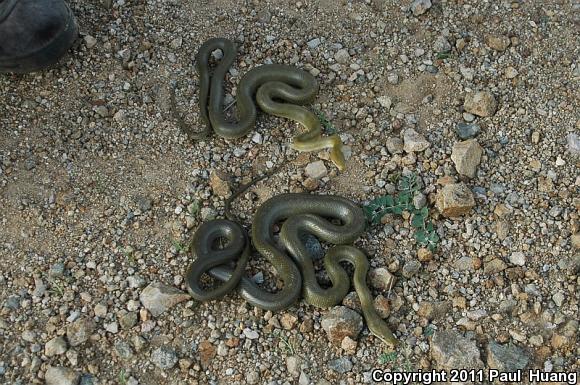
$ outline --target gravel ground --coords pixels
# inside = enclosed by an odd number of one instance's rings
[[[578,342],[579,194],[579,95],[578,28],[579,3],[572,1],[402,1],[243,1],[114,1],[111,9],[78,0],[71,3],[84,34],[60,68],[23,76],[0,75],[0,361],[0,382],[12,384],[357,384],[370,382],[371,368],[398,370],[471,368],[537,368],[547,371],[579,371],[580,346]],[[276,315],[252,308],[236,295],[208,303],[197,303],[186,296],[183,275],[188,264],[187,241],[202,221],[222,214],[224,200],[231,189],[288,159],[283,171],[256,186],[234,206],[246,225],[261,202],[277,193],[305,191],[341,194],[361,204],[392,191],[393,174],[413,172],[423,178],[423,195],[442,241],[432,256],[417,246],[407,217],[390,217],[370,230],[356,243],[367,252],[374,270],[371,285],[386,318],[402,344],[394,354],[357,324],[356,299],[345,298],[345,306],[325,311],[301,303]],[[180,107],[190,124],[199,125],[197,78],[192,60],[202,41],[214,36],[228,37],[240,45],[238,59],[228,78],[227,91],[233,93],[241,75],[254,66],[270,62],[296,65],[314,74],[322,86],[313,107],[324,112],[351,151],[347,170],[340,174],[324,153],[297,153],[287,146],[298,129],[291,121],[260,115],[255,132],[240,140],[228,141],[215,137],[196,143],[189,142],[168,113],[168,86],[176,80]],[[434,209],[437,198],[456,187],[464,185],[475,201],[459,208],[463,216],[450,218]],[[277,284],[270,268],[252,261],[252,275],[261,270],[270,286]],[[346,335],[332,333],[342,321]]]

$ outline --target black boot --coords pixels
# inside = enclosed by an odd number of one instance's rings
[[[73,15],[67,4],[62,0],[0,0],[0,72],[8,72],[23,73],[36,71],[56,63],[68,50],[78,35],[78,29]]]

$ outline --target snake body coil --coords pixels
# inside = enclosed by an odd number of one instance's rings
[[[313,151],[327,148],[331,149],[331,160],[342,171],[345,167],[345,161],[342,151],[342,142],[338,135],[323,137],[321,125],[316,115],[301,105],[312,102],[318,91],[318,85],[315,78],[309,73],[292,66],[277,64],[262,65],[247,72],[240,80],[236,93],[237,122],[229,122],[224,115],[224,80],[227,72],[234,62],[237,51],[233,41],[221,38],[215,38],[207,41],[201,46],[196,57],[196,66],[200,80],[200,89],[199,100],[201,117],[206,127],[200,132],[193,132],[173,110],[174,114],[182,128],[191,137],[199,139],[207,136],[212,129],[218,135],[225,138],[238,138],[248,133],[255,125],[257,114],[256,103],[263,111],[276,116],[288,118],[301,124],[307,131],[295,137],[291,147],[299,151]],[[219,49],[223,52],[223,57],[214,70],[213,75],[210,74],[210,59],[212,52]],[[175,95],[172,89],[172,103],[175,108]]]
[[[282,194],[269,199],[256,212],[252,227],[252,240],[255,248],[276,270],[283,283],[282,289],[274,293],[264,291],[243,275],[243,266],[247,260],[249,243],[239,225],[229,220],[215,220],[203,224],[196,233],[192,244],[195,260],[190,266],[186,277],[190,295],[201,301],[216,299],[236,287],[244,299],[253,305],[266,310],[280,310],[290,306],[300,297],[301,291],[307,303],[320,307],[329,307],[340,303],[350,289],[350,282],[346,272],[338,262],[349,262],[355,265],[354,286],[360,298],[364,315],[371,332],[388,344],[396,344],[395,338],[374,308],[371,294],[366,284],[368,262],[365,255],[358,249],[347,245],[360,236],[365,229],[365,218],[361,209],[349,200],[336,196],[319,196],[307,194]],[[309,253],[299,237],[305,233],[311,233],[323,240],[336,245],[327,252],[324,262],[332,283],[330,289],[322,289],[316,280],[314,268]],[[225,283],[213,291],[205,291],[200,287],[199,280],[204,272]],[[279,239],[285,250],[281,249],[274,237],[273,226],[283,221]],[[227,243],[222,250],[214,246],[218,238],[224,238]],[[238,259],[235,268],[226,264]]]

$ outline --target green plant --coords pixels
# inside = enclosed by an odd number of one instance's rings
[[[451,53],[449,52],[438,52],[436,56],[437,61],[438,60],[442,60],[447,59],[452,57]]]
[[[429,210],[426,206],[418,209],[413,205],[413,198],[420,189],[418,176],[413,173],[402,177],[392,178],[393,182],[397,182],[398,193],[394,195],[386,195],[375,199],[367,205],[363,207],[365,214],[369,223],[374,225],[380,223],[382,217],[387,214],[396,214],[400,215],[404,212],[408,212],[412,214],[411,225],[415,230],[414,236],[416,241],[422,246],[428,248],[432,251],[436,249],[440,239],[432,222],[428,218],[429,214]]]
[[[199,202],[196,200],[194,200],[188,207],[189,214],[192,216],[195,216],[199,210]]]
[[[178,240],[172,240],[172,243],[178,253],[185,253],[188,251],[189,247],[188,245],[185,245]]]
[[[50,286],[51,287],[50,290],[51,293],[59,295],[61,298],[64,294],[64,287],[59,281],[55,280],[49,280]]]
[[[121,369],[118,376],[119,384],[122,385],[126,385],[127,383],[126,373],[124,369]]]
[[[275,333],[275,334],[283,345],[285,350],[286,354],[293,355],[297,354],[296,353],[296,349],[293,342],[292,342],[287,338],[285,336],[278,334],[280,333]]]
[[[315,115],[317,116],[327,133],[332,134],[336,133],[337,131],[333,124],[329,121],[324,113],[320,111],[316,110],[314,110]]]
[[[379,356],[379,364],[383,365],[389,363],[394,362],[396,361],[398,357],[398,352],[396,351],[395,351],[388,353],[384,353]]]

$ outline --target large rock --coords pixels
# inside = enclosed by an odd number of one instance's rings
[[[529,364],[529,357],[525,351],[518,347],[512,344],[502,345],[492,340],[487,347],[487,364],[492,369],[496,369],[502,372],[514,372],[518,370],[522,370]]]
[[[333,308],[322,318],[321,325],[327,334],[329,341],[339,347],[344,337],[348,336],[354,340],[356,340],[363,327],[363,320],[360,314],[344,306],[338,306]]]
[[[419,152],[423,151],[428,148],[430,144],[425,138],[412,128],[404,130],[403,134],[404,150],[409,153],[414,152]]]
[[[494,96],[490,92],[484,91],[478,91],[480,92],[470,93],[465,97],[464,105],[464,109],[468,112],[475,115],[482,117],[486,117],[491,116],[495,113],[497,107],[497,103]]]
[[[436,200],[436,206],[443,215],[447,217],[457,217],[468,213],[475,205],[475,201],[471,191],[464,183],[455,183],[446,185],[438,192]]]
[[[443,331],[438,331],[434,334],[431,342],[430,351],[432,357],[437,363],[438,368],[447,370],[456,369],[477,369],[485,367],[480,357],[480,352],[475,342],[465,337],[453,330],[445,330]]]
[[[150,311],[152,315],[156,317],[177,304],[186,300],[191,299],[189,295],[175,288],[159,283],[152,283],[141,291],[140,300],[144,307]]]
[[[451,158],[455,165],[456,169],[459,174],[470,178],[474,178],[476,174],[477,168],[481,160],[483,149],[475,139],[471,139],[455,143],[452,149]]]
[[[50,366],[46,371],[45,376],[46,385],[78,385],[80,380],[81,374],[69,368],[63,367],[54,367]]]
[[[94,321],[92,319],[84,318],[80,318],[68,326],[66,332],[67,338],[70,345],[74,347],[80,345],[86,341],[87,341],[90,336],[93,332],[96,326]]]

